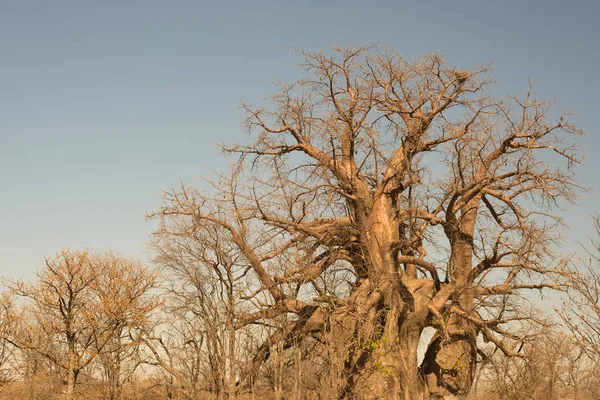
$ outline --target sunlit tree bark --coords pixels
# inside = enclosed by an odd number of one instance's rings
[[[266,109],[245,105],[251,143],[225,147],[227,152],[240,157],[231,174],[225,174],[214,181],[215,191],[202,193],[186,186],[166,193],[165,205],[152,216],[161,219],[163,231],[183,226],[190,235],[217,228],[237,249],[248,266],[249,287],[246,297],[254,309],[237,318],[236,328],[265,323],[286,315],[288,324],[274,328],[240,378],[250,386],[275,347],[285,350],[310,337],[323,341],[340,357],[335,397],[370,399],[418,399],[468,395],[477,362],[477,337],[493,344],[508,356],[520,356],[503,338],[516,338],[507,322],[526,317],[506,306],[506,299],[526,289],[557,288],[567,263],[552,252],[560,237],[560,221],[553,212],[555,205],[574,200],[576,185],[571,167],[580,161],[569,137],[582,133],[563,117],[551,122],[550,103],[538,101],[531,91],[520,97],[495,98],[486,93],[488,67],[464,70],[448,65],[442,57],[432,53],[411,61],[383,48],[338,49],[333,53],[305,53],[306,78],[293,84],[283,84]],[[424,327],[434,327],[437,331],[420,366],[416,353]],[[350,274],[333,289],[324,278],[337,269]]]

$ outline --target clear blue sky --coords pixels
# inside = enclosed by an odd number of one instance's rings
[[[583,240],[592,232],[588,214],[599,210],[598,189],[600,139],[595,124],[598,115],[600,87],[597,69],[600,63],[598,18],[600,14],[600,2],[591,1],[272,1],[205,2],[197,1],[50,1],[0,1],[0,274],[12,278],[31,277],[47,257],[66,247],[110,249],[149,260],[151,256],[146,244],[153,227],[144,220],[144,214],[160,205],[160,191],[181,181],[201,185],[200,176],[224,165],[216,143],[244,140],[240,111],[234,110],[241,100],[256,103],[273,91],[277,80],[293,80],[301,76],[300,57],[289,49],[320,50],[336,44],[344,46],[377,43],[392,46],[409,57],[436,50],[446,55],[453,64],[465,68],[492,62],[499,93],[523,93],[527,78],[532,80],[540,97],[558,99],[558,109],[575,112],[578,125],[589,133],[581,142],[589,155],[579,177],[596,192],[566,214],[572,226],[572,240]]]

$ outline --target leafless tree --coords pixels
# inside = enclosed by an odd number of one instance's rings
[[[204,331],[198,321],[167,311],[168,316],[151,333],[141,336],[149,355],[142,357],[142,364],[155,367],[153,376],[156,381],[168,398],[185,399],[193,400],[207,397],[210,393],[210,381],[208,376],[209,370],[206,354],[203,348],[204,338]]]
[[[17,378],[20,372],[20,358],[18,352],[18,348],[11,343],[10,338],[13,332],[17,331],[22,320],[21,314],[17,308],[14,298],[7,291],[0,293],[0,392],[11,382]]]
[[[499,352],[494,352],[487,357],[479,374],[477,389],[471,398],[476,399],[553,400],[564,399],[593,400],[597,399],[600,380],[597,374],[597,365],[593,360],[586,356],[585,352],[557,327],[547,328],[521,347],[525,358],[507,357]]]
[[[539,101],[530,90],[524,97],[495,98],[483,90],[489,82],[487,66],[465,71],[448,65],[439,54],[428,54],[412,61],[384,48],[357,48],[325,53],[304,53],[307,77],[293,84],[283,84],[266,109],[245,105],[251,143],[225,147],[227,152],[240,156],[233,173],[214,180],[216,191],[202,193],[186,187],[167,192],[164,206],[154,214],[167,228],[184,220],[190,234],[205,235],[213,230],[233,246],[249,267],[247,300],[255,307],[237,318],[236,328],[259,324],[273,327],[240,378],[251,386],[276,347],[285,352],[307,339],[324,341],[328,334],[328,345],[340,362],[335,398],[417,399],[467,395],[470,389],[477,361],[478,336],[511,357],[521,355],[510,344],[519,338],[509,322],[532,317],[510,306],[510,298],[527,289],[557,288],[568,263],[553,251],[560,239],[560,222],[553,209],[574,199],[577,186],[572,168],[579,160],[571,137],[582,133],[563,116],[552,122],[551,103]],[[438,330],[426,351],[423,363],[418,365],[417,348],[425,326]],[[335,269],[348,274],[332,287],[326,287],[327,278]],[[287,323],[279,327],[272,322],[285,316]]]
[[[57,368],[65,378],[65,399],[70,400],[74,398],[77,380],[81,372],[108,349],[114,351],[115,332],[122,332],[124,324],[145,317],[144,313],[134,306],[140,292],[151,286],[147,277],[142,278],[141,283],[123,282],[122,278],[131,278],[136,272],[126,270],[132,265],[110,254],[106,255],[96,254],[86,251],[64,250],[55,257],[47,259],[45,268],[39,272],[35,282],[19,281],[11,285],[12,292],[25,299],[25,325],[18,331],[13,332],[9,337],[10,342],[21,349],[36,353]],[[122,293],[128,293],[129,299],[122,298]],[[135,290],[127,292],[131,285],[135,285]]]
[[[23,387],[6,398],[22,398],[30,400],[34,400],[44,397],[51,399],[63,397],[65,371],[42,354],[51,354],[60,359],[63,350],[60,344],[49,337],[43,327],[48,325],[49,321],[43,324],[38,324],[36,319],[32,319],[29,310],[25,307],[21,324],[11,333],[10,337],[24,337],[29,345],[24,347],[19,344],[19,366],[21,370],[21,382]],[[37,318],[44,319],[43,315]]]
[[[179,338],[180,352],[188,355],[180,359],[177,371],[185,385],[196,392],[201,388],[207,393],[213,393],[219,399],[236,397],[236,387],[243,350],[240,337],[244,335],[245,329],[236,329],[236,315],[242,311],[244,300],[241,296],[252,284],[247,276],[251,268],[238,246],[228,237],[227,232],[219,224],[197,226],[186,217],[161,215],[164,219],[155,235],[155,247],[158,253],[157,261],[170,280],[168,308],[171,320],[176,316],[170,330]]]
[[[590,357],[600,363],[600,235],[600,216],[596,215],[594,221],[597,237],[592,242],[593,249],[586,249],[587,259],[578,258],[579,273],[573,276],[569,283],[569,291],[562,304],[562,308],[556,310],[559,314],[573,338]]]
[[[63,251],[54,258],[46,260],[46,268],[38,274],[38,281],[34,284],[23,281],[18,282],[11,288],[16,294],[31,300],[31,306],[28,310],[29,321],[33,321],[42,329],[46,336],[43,342],[31,335],[32,329],[25,329],[26,335],[13,337],[14,344],[22,348],[32,349],[65,371],[66,376],[65,397],[69,400],[73,399],[76,382],[79,374],[94,358],[97,354],[94,350],[95,337],[103,334],[104,327],[96,326],[93,301],[89,293],[89,288],[102,272],[102,268],[95,268],[91,266],[88,252],[79,252]],[[58,351],[49,351],[50,343],[59,345]]]
[[[97,311],[103,315],[110,329],[110,333],[107,341],[95,342],[97,346],[96,351],[99,355],[98,360],[102,367],[104,378],[108,387],[108,399],[113,400],[121,400],[123,383],[127,379],[131,377],[139,363],[137,356],[142,341],[140,337],[143,333],[149,331],[152,324],[152,314],[161,304],[157,294],[152,292],[157,288],[159,283],[157,274],[137,261],[110,253],[102,255],[98,261],[104,266],[103,273],[94,281],[92,288],[96,303],[100,307]]]

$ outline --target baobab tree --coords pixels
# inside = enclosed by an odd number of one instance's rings
[[[255,308],[237,318],[236,329],[257,323],[273,327],[240,378],[240,384],[252,385],[275,348],[284,350],[310,339],[322,341],[337,358],[335,398],[417,399],[465,396],[469,392],[478,356],[478,338],[497,346],[507,356],[521,356],[511,344],[518,339],[518,321],[531,318],[512,305],[511,298],[528,289],[557,288],[568,262],[552,251],[560,239],[561,222],[553,212],[555,206],[573,201],[577,190],[573,167],[580,161],[571,137],[582,134],[564,115],[551,122],[551,103],[539,101],[531,90],[522,97],[495,98],[484,91],[490,81],[487,66],[468,71],[450,66],[439,54],[428,54],[412,61],[384,48],[357,48],[324,53],[304,53],[307,77],[292,84],[283,84],[265,108],[244,105],[251,142],[224,147],[236,159],[232,174],[224,174],[213,181],[217,190],[203,193],[188,187],[167,191],[164,205],[154,216],[190,235],[217,228],[224,238],[235,245],[249,267],[247,299]],[[420,366],[416,351],[425,327],[437,329]],[[284,326],[271,323],[284,317]]]

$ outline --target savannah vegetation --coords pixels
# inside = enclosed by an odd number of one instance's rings
[[[537,98],[532,88],[524,94],[502,97],[492,96],[490,68],[458,69],[436,53],[409,60],[389,48],[339,48],[328,52],[302,52],[305,75],[297,82],[281,84],[263,106],[243,105],[248,138],[244,143],[222,145],[232,168],[207,177],[210,187],[202,190],[182,184],[165,191],[163,205],[146,216],[157,226],[150,240],[156,254],[151,266],[118,254],[66,249],[46,259],[34,280],[5,281],[0,310],[0,398],[45,399],[406,399],[597,399],[600,395],[600,286],[598,237],[578,257],[560,252],[566,225],[559,215],[587,191],[576,181],[576,170],[583,157],[576,144],[582,132],[550,103]],[[543,306],[540,295],[563,299],[553,308]]]

